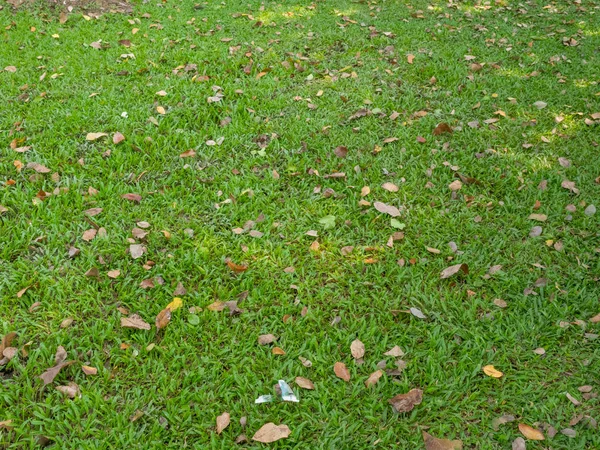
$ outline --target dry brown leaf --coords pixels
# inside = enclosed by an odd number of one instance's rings
[[[160,313],[156,316],[155,323],[156,328],[160,330],[168,325],[171,319],[171,311],[168,307],[159,312]]]
[[[600,313],[599,313],[588,320],[592,323],[600,323]]]
[[[88,133],[86,136],[86,140],[89,141],[94,141],[100,139],[100,138],[108,136],[108,133],[98,132],[100,133]]]
[[[39,173],[48,173],[52,171],[48,168],[36,162],[29,162],[26,167],[29,169],[32,169]]]
[[[144,245],[138,244],[131,244],[129,248],[129,250],[130,254],[133,259],[137,259],[141,257],[144,253],[146,251],[146,247]]]
[[[429,434],[425,431],[423,431],[422,434],[426,450],[462,450],[463,444],[461,440],[451,440],[436,438]]]
[[[539,214],[533,213],[529,215],[528,219],[533,220],[544,222],[547,220],[547,215],[543,214]]]
[[[258,336],[257,340],[259,345],[267,345],[272,343],[276,341],[277,339],[276,335],[270,334],[265,334]]]
[[[13,340],[16,338],[17,334],[16,332],[9,332],[3,337],[1,342],[0,343],[0,354],[2,354],[5,349],[10,347]]]
[[[542,432],[528,425],[523,423],[519,423],[518,426],[519,430],[527,439],[532,440],[544,440],[545,438]]]
[[[97,233],[97,230],[94,228],[92,228],[87,230],[83,233],[82,238],[84,241],[89,242],[94,239]]]
[[[390,182],[385,182],[381,187],[386,190],[390,192],[398,192],[399,188],[394,184]]]
[[[142,199],[142,196],[138,194],[132,193],[129,193],[121,195],[121,198],[131,201],[139,203]]]
[[[460,263],[462,264],[458,264],[448,267],[441,272],[440,277],[441,279],[445,279],[450,277],[454,275],[460,271],[462,271],[466,274],[469,274],[468,265],[464,263]]]
[[[334,153],[337,157],[342,158],[346,158],[348,152],[348,148],[344,146],[339,146],[334,149]]]
[[[383,370],[378,370],[374,372],[373,372],[365,382],[365,385],[367,388],[372,386],[376,384],[379,380],[383,374]]]
[[[131,328],[143,330],[151,330],[151,325],[144,321],[140,316],[136,314],[129,315],[131,316],[121,318],[121,326],[127,328]]]
[[[98,369],[94,367],[83,365],[82,367],[82,371],[86,374],[85,375],[91,376],[89,375],[95,375],[98,373]]]
[[[108,272],[107,271],[107,276],[112,279],[115,279],[119,277],[120,275],[120,270],[116,269],[118,270],[112,270]]]
[[[376,210],[382,213],[390,215],[392,217],[397,217],[401,214],[398,208],[395,207],[381,202],[374,202],[373,206],[374,206]]]
[[[113,144],[117,145],[123,141],[125,140],[125,136],[121,133],[120,132],[116,132],[113,136],[112,140],[113,142]]]
[[[347,382],[350,380],[350,373],[345,364],[341,362],[336,362],[334,365],[334,372],[337,377]]]
[[[453,129],[446,123],[441,122],[443,123],[438,124],[434,130],[433,131],[433,135],[440,135],[444,133],[453,133]]]
[[[56,390],[57,390],[68,397],[72,399],[78,396],[80,396],[80,391],[79,387],[76,383],[72,382],[70,382],[66,385],[56,386]]]
[[[239,265],[231,261],[227,261],[227,265],[231,271],[232,270],[235,273],[240,273],[244,272],[248,269],[248,265]]]
[[[103,208],[91,208],[84,211],[84,214],[91,217],[95,216],[99,214],[103,211]]]
[[[192,157],[196,156],[196,153],[194,149],[190,149],[180,154],[180,158],[185,158]]]
[[[450,190],[455,192],[461,189],[463,185],[461,181],[460,180],[456,180],[451,183],[448,186]]]
[[[40,377],[43,381],[45,385],[51,383],[61,370],[61,369],[74,363],[76,361],[65,361],[57,364],[53,367],[45,371]]]
[[[352,342],[350,347],[352,356],[356,359],[359,359],[363,357],[365,353],[365,347],[364,345],[361,341],[357,339]]]
[[[385,356],[397,357],[401,357],[405,354],[400,347],[396,345],[397,346],[395,346],[387,352],[384,353]]]
[[[314,384],[313,383],[310,379],[302,377],[295,377],[295,382],[299,387],[310,390],[314,390],[315,388]]]
[[[290,435],[291,431],[287,425],[283,424],[279,425],[269,422],[261,427],[254,435],[252,438],[255,441],[263,443],[271,443],[281,439],[286,438]]]
[[[500,371],[496,369],[493,365],[487,365],[483,367],[483,372],[487,375],[494,378],[501,378],[504,374]]]
[[[362,197],[367,196],[370,192],[370,187],[368,186],[363,186],[363,188],[361,190],[361,195]]]
[[[399,394],[388,401],[393,406],[394,410],[400,413],[405,412],[411,411],[414,407],[422,402],[423,391],[419,389],[411,389],[408,393],[404,394]]]
[[[217,434],[221,434],[222,431],[229,426],[230,422],[230,415],[228,412],[224,412],[224,413],[216,418],[216,430]]]

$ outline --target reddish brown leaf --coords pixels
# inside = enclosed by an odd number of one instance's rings
[[[125,136],[121,133],[120,132],[116,132],[113,136],[112,141],[113,139],[113,144],[117,145],[125,140]]]
[[[64,361],[57,364],[53,367],[45,371],[40,377],[43,381],[45,385],[51,383],[61,370],[65,367],[71,365],[76,361]]]
[[[138,194],[133,193],[129,193],[121,195],[121,198],[131,201],[140,203],[139,202],[142,200],[142,196]]]
[[[337,377],[347,382],[350,380],[350,373],[345,364],[341,362],[336,362],[334,365],[334,372]]]
[[[422,402],[423,391],[419,389],[411,389],[408,393],[404,394],[400,394],[396,396],[389,400],[389,402],[397,412],[401,413],[411,411],[414,407]]]
[[[159,313],[156,317],[155,322],[156,328],[160,330],[168,325],[171,319],[171,311],[168,307],[159,312]]]
[[[246,265],[239,265],[231,261],[227,261],[227,265],[231,271],[232,270],[235,273],[240,273],[245,272],[248,268],[248,266]]]
[[[449,134],[453,133],[453,129],[446,123],[442,122],[443,123],[438,124],[434,130],[433,131],[433,135],[440,135],[444,133],[449,133]]]

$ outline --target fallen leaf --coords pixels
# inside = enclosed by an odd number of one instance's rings
[[[529,234],[530,237],[539,237],[542,233],[543,230],[541,226],[536,226],[532,228]]]
[[[599,313],[588,320],[592,323],[600,323],[600,313]]]
[[[398,192],[399,188],[394,184],[390,182],[385,182],[381,187],[386,190],[390,192]]]
[[[83,213],[91,217],[95,216],[99,214],[103,211],[103,208],[92,208],[85,210]]]
[[[384,353],[385,356],[397,357],[401,357],[405,354],[400,347],[396,345],[397,346],[395,346],[387,352]]]
[[[114,270],[107,272],[107,276],[110,278],[115,279],[119,277],[120,275],[120,270],[116,269],[118,270]]]
[[[440,277],[441,279],[445,279],[450,277],[461,271],[465,274],[469,274],[468,265],[464,263],[460,264],[457,264],[446,268],[441,272]]]
[[[567,180],[563,180],[560,186],[576,194],[579,194],[579,189],[575,187],[575,182]]]
[[[426,317],[420,309],[413,307],[411,307],[409,311],[414,316],[421,319],[426,319]]]
[[[26,167],[29,169],[32,169],[39,173],[48,173],[52,171],[48,168],[36,162],[29,162]]]
[[[224,413],[217,417],[216,420],[216,430],[217,434],[221,434],[221,432],[229,426],[230,422],[230,415],[228,412],[224,412]]]
[[[137,259],[141,257],[144,253],[146,250],[145,246],[140,244],[131,244],[129,248],[129,250],[130,254],[133,259]]]
[[[171,319],[171,311],[168,307],[159,312],[160,313],[156,316],[155,323],[156,328],[160,330],[168,325]]]
[[[123,199],[135,202],[141,202],[142,198],[142,196],[138,194],[132,193],[122,194],[121,197]]]
[[[183,302],[181,298],[177,297],[175,297],[172,302],[171,302],[165,307],[168,309],[173,312],[181,307],[182,307]]]
[[[99,132],[97,133],[88,133],[86,136],[86,140],[89,141],[94,141],[104,137],[108,136],[108,133]]]
[[[78,396],[80,396],[80,391],[79,387],[76,383],[72,382],[70,382],[66,385],[56,386],[56,390],[57,390],[68,397],[72,399]]]
[[[451,183],[448,186],[451,191],[455,191],[455,192],[461,189],[463,185],[461,181],[460,180],[456,180]]]
[[[547,105],[547,103],[542,101],[537,101],[532,104],[538,109],[542,109],[546,107]]]
[[[299,376],[295,378],[295,382],[299,387],[310,390],[314,390],[315,388],[314,384],[313,383],[310,379]]]
[[[284,355],[286,354],[284,350],[279,347],[273,347],[272,352],[272,354],[277,355]]]
[[[192,149],[190,149],[180,154],[180,158],[185,158],[192,157],[196,156],[196,152]]]
[[[563,157],[559,157],[558,160],[559,163],[562,167],[567,168],[571,167],[571,163],[568,159]]]
[[[545,438],[542,432],[528,425],[523,423],[519,423],[518,426],[519,430],[527,439],[532,440],[544,440]]]
[[[2,354],[3,353],[5,349],[10,347],[13,340],[16,338],[17,334],[16,332],[9,332],[3,337],[1,342],[0,343],[0,354]]]
[[[443,123],[438,124],[434,130],[433,131],[433,135],[440,135],[444,133],[449,133],[449,134],[453,133],[453,129],[446,123],[441,122]]]
[[[76,361],[65,361],[57,364],[53,367],[45,371],[40,377],[43,381],[45,385],[51,383],[58,374],[63,368],[68,366],[74,363]]]
[[[461,440],[451,440],[436,438],[429,434],[425,431],[422,431],[422,434],[426,450],[462,450],[463,444]]]
[[[267,345],[272,343],[276,341],[277,339],[276,335],[270,334],[263,334],[265,335],[260,335],[257,340],[259,345]]]
[[[116,132],[113,136],[112,141],[113,139],[113,144],[117,145],[123,141],[125,140],[125,136],[121,133],[120,132]]]
[[[387,214],[393,217],[397,217],[401,215],[399,209],[391,205],[388,205],[384,203],[380,202],[374,202],[373,206],[374,206],[376,210],[382,213]]]
[[[82,238],[84,241],[89,242],[94,239],[97,233],[97,230],[94,228],[92,228],[87,230],[83,233]]]
[[[365,386],[368,388],[376,384],[379,380],[383,374],[383,370],[377,370],[371,374],[365,382]]]
[[[529,215],[528,219],[533,220],[544,222],[547,220],[547,215],[543,214],[539,214],[533,213]]]
[[[359,359],[363,357],[365,353],[365,347],[364,345],[361,341],[357,339],[352,342],[350,347],[352,356],[356,359]]]
[[[246,265],[240,265],[236,264],[231,261],[227,261],[227,265],[231,271],[232,270],[235,273],[240,273],[245,272],[248,268],[248,266]]]
[[[140,316],[136,314],[129,315],[131,316],[121,318],[121,326],[127,328],[131,328],[143,330],[151,330],[151,325],[144,321]]]
[[[334,149],[334,153],[337,157],[342,158],[346,158],[348,152],[348,148],[344,146],[339,146]]]
[[[408,54],[407,57],[407,61],[409,64],[413,64],[413,63],[415,56],[412,54]]]
[[[281,439],[286,438],[290,435],[291,431],[287,425],[283,424],[279,425],[269,422],[264,425],[256,432],[252,438],[255,441],[263,443],[271,443]]]
[[[407,412],[411,411],[414,407],[422,402],[423,391],[419,389],[411,389],[408,393],[404,394],[399,394],[388,401],[393,407],[396,412],[400,413]]]
[[[345,364],[341,362],[336,362],[334,365],[334,372],[337,377],[347,382],[350,380],[350,373]]]
[[[98,373],[98,369],[94,367],[84,365],[83,367],[82,365],[82,370],[85,374],[86,375],[90,376],[91,375],[95,375]]]
[[[363,188],[361,188],[361,197],[367,196],[370,192],[370,187],[368,186],[363,186]]]
[[[512,443],[512,450],[526,450],[526,444],[525,440],[521,437],[517,437]]]
[[[483,367],[483,372],[487,375],[494,378],[501,378],[504,374],[500,371],[499,371],[492,365],[487,365]]]

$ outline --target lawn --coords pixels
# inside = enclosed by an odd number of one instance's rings
[[[462,442],[465,449],[521,449],[524,438],[528,449],[600,449],[600,386],[600,192],[600,2],[492,1],[281,1],[231,0],[200,3],[165,1],[135,2],[131,13],[97,14],[76,7],[71,13],[41,5],[16,10],[3,2],[0,16],[0,337],[5,336],[0,366],[0,448],[105,448],[452,449],[460,443],[425,443],[421,433]],[[289,427],[289,436],[269,445],[251,439],[268,422]],[[410,402],[397,413],[388,400],[413,389],[422,390],[422,402]],[[273,391],[279,379],[288,382],[300,403],[282,401]],[[255,405],[256,397],[271,394],[275,400]]]

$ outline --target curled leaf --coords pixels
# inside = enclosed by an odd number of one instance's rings
[[[463,444],[461,440],[452,440],[436,438],[424,431],[423,430],[422,434],[426,450],[462,450]]]
[[[500,371],[496,369],[493,365],[487,365],[483,367],[483,372],[487,375],[494,378],[501,378],[504,374]]]
[[[156,328],[160,330],[161,329],[167,326],[171,319],[171,311],[168,307],[159,312],[159,313],[156,317],[155,322]]]
[[[133,314],[128,317],[121,317],[121,326],[127,328],[131,328],[143,330],[151,330],[151,325],[144,321],[138,314]]]
[[[395,411],[400,413],[405,412],[411,411],[414,407],[422,402],[423,391],[419,389],[412,389],[407,393],[398,395],[389,400],[389,402],[393,407]]]
[[[523,423],[519,423],[518,426],[519,430],[527,439],[532,440],[544,440],[545,438],[542,432],[528,425]]]
[[[466,274],[469,274],[468,265],[464,263],[460,263],[462,264],[458,264],[448,267],[441,272],[440,277],[441,279],[445,279],[450,277],[454,275],[460,271],[462,271]]]

